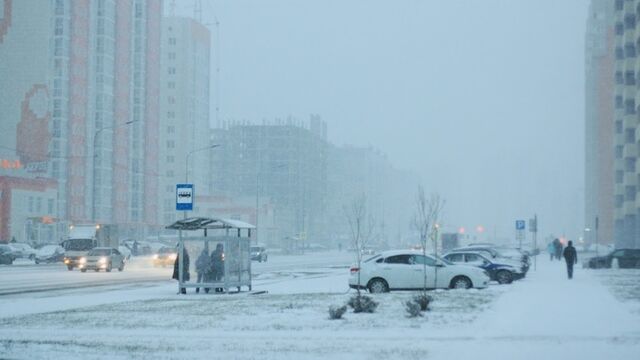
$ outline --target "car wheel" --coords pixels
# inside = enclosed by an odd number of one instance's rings
[[[73,266],[67,266],[68,270],[71,271],[73,270]]]
[[[512,283],[513,279],[513,276],[511,272],[506,270],[500,270],[496,275],[496,280],[501,284],[508,284]]]
[[[367,287],[370,293],[385,293],[389,291],[388,283],[384,280],[379,278],[375,278],[375,279],[370,280]]]
[[[457,276],[452,279],[450,286],[450,288],[455,289],[467,289],[472,287],[472,285],[471,281],[468,277],[464,276]]]
[[[107,272],[111,272],[112,270],[112,265],[110,262],[108,266],[106,269]]]
[[[39,264],[39,260],[37,259],[35,259],[35,264]]]
[[[94,270],[95,272],[99,272],[99,268],[95,268]]]
[[[120,266],[119,268],[118,266],[118,271],[122,272],[124,269],[124,261]]]
[[[29,260],[33,260],[31,261],[35,260],[35,256],[36,255],[33,254],[29,255]]]
[[[85,273],[87,271],[86,268],[82,268],[84,269],[81,269],[81,272]]]

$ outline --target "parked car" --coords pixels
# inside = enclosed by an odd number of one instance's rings
[[[0,245],[0,264],[2,264],[11,265],[15,259],[16,258],[14,254],[13,250],[9,245],[1,244]]]
[[[501,284],[508,284],[515,280],[520,279],[524,277],[524,271],[522,266],[513,262],[503,261],[499,258],[491,260],[483,255],[483,254],[471,251],[459,251],[445,254],[443,258],[455,264],[476,266],[485,270],[489,273],[491,280],[496,281]]]
[[[517,249],[503,248],[494,247],[485,245],[478,245],[474,246],[470,246],[457,248],[451,251],[470,251],[481,252],[484,254],[488,254],[489,259],[500,261],[505,261],[502,259],[508,259],[521,262],[524,269],[525,276],[528,271],[530,267],[530,260],[528,256],[523,254]],[[499,258],[503,258],[499,260]]]
[[[62,262],[64,259],[64,255],[65,253],[64,248],[58,245],[45,245],[36,251],[35,262],[37,264],[43,263],[47,263]]]
[[[268,258],[267,251],[265,247],[263,246],[251,246],[250,251],[251,256],[251,260],[253,260],[261,262],[266,262]]]
[[[426,287],[430,289],[437,288],[484,288],[488,286],[490,278],[487,272],[479,268],[461,265],[456,265],[446,260],[429,255],[425,256],[421,252],[413,250],[396,250],[394,251],[385,251],[362,262],[360,268],[354,266],[350,270],[349,287],[354,288],[368,289],[370,293],[380,293],[392,290],[415,290],[424,288],[424,270],[426,264]]]
[[[152,259],[153,265],[157,267],[160,266],[164,267],[169,266],[173,266],[177,257],[177,249],[170,247],[165,246],[159,249],[157,253],[153,255]]]
[[[89,251],[86,257],[80,258],[78,267],[82,272],[86,272],[88,269],[92,269],[97,272],[102,269],[109,272],[114,268],[116,268],[120,271],[124,271],[125,261],[124,257],[116,248],[104,247],[98,247]]]
[[[593,257],[589,259],[586,264],[587,267],[595,269],[602,268],[640,268],[640,249],[617,249],[604,256]]]
[[[22,258],[31,260],[35,260],[36,252],[36,250],[32,248],[29,244],[23,243],[12,243],[8,245],[13,249],[14,254],[16,258]]]

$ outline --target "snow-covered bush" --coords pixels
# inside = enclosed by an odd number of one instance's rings
[[[347,305],[339,307],[337,306],[330,306],[329,309],[329,318],[332,320],[341,319],[343,315],[346,311],[347,309]]]
[[[378,305],[378,303],[374,301],[371,297],[364,295],[355,295],[348,300],[348,305],[353,308],[353,312],[356,313],[366,312],[367,313],[374,313]]]
[[[434,299],[430,296],[425,294],[420,294],[422,295],[418,295],[413,298],[413,302],[417,303],[420,307],[420,311],[428,311],[429,309],[429,305],[433,300]]]
[[[418,317],[422,316],[421,305],[414,299],[410,300],[405,302],[405,309],[408,314],[408,317]]]

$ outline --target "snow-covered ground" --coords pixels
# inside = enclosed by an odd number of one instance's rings
[[[346,313],[343,320],[328,320],[328,306],[344,304],[355,292],[347,290],[348,270],[334,254],[314,255],[306,266],[303,256],[286,266],[274,259],[268,263],[255,266],[254,292],[264,290],[266,294],[200,294],[176,295],[176,284],[171,282],[122,285],[85,291],[74,290],[41,294],[29,294],[0,297],[0,358],[164,358],[251,359],[465,359],[635,359],[640,353],[640,314],[636,311],[640,302],[633,291],[618,299],[616,288],[627,285],[611,285],[608,279],[619,277],[577,267],[574,280],[567,281],[563,263],[539,260],[537,271],[511,285],[493,285],[483,290],[434,291],[432,309],[421,318],[408,318],[402,304],[416,293],[400,292],[372,296],[380,304],[375,314]],[[637,282],[640,272],[630,270],[619,276],[626,282]]]

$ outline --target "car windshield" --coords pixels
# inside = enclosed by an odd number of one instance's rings
[[[160,254],[165,254],[176,253],[177,251],[172,248],[164,247],[166,248],[162,248],[157,252]]]
[[[251,247],[250,250],[252,252],[258,252],[262,251],[262,248],[260,247]]]
[[[91,239],[71,239],[64,242],[64,246],[65,250],[76,251],[84,251],[92,249],[94,246],[93,240]]]
[[[95,250],[91,250],[88,255],[91,256],[106,256],[110,254],[110,249],[93,249]]]

